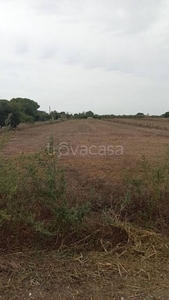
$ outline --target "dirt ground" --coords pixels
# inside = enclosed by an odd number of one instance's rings
[[[117,178],[127,169],[134,168],[142,158],[144,156],[150,161],[154,163],[163,158],[167,151],[169,143],[169,133],[168,131],[150,128],[142,128],[135,126],[110,122],[94,120],[74,120],[50,125],[37,126],[19,130],[13,132],[3,151],[6,156],[12,156],[24,153],[32,153],[47,148],[51,135],[54,140],[54,147],[59,150],[55,154],[57,158],[58,154],[62,165],[76,169],[83,174],[88,173],[89,176],[108,179]],[[113,145],[114,155],[108,148]],[[65,146],[61,143],[66,143]]]
[[[23,300],[32,299],[36,300],[45,299],[53,300],[62,299],[101,300],[105,299],[124,300],[132,299],[137,300],[165,300],[169,299],[169,244],[168,239],[162,242],[166,253],[161,252],[160,243],[150,237],[151,243],[145,245],[140,241],[130,248],[114,249],[107,253],[104,248],[102,253],[97,252],[72,254],[68,257],[62,253],[62,257],[58,257],[58,252],[46,253],[19,253],[7,254],[3,253],[0,257],[0,299],[10,299]],[[102,195],[109,197],[109,187],[127,173],[137,168],[144,155],[153,165],[162,160],[168,149],[169,139],[169,131],[150,128],[142,128],[137,126],[97,120],[73,120],[64,122],[46,125],[29,127],[24,129],[17,130],[11,133],[9,139],[2,150],[6,158],[24,153],[33,153],[44,149],[51,151],[48,144],[52,136],[54,140],[52,153],[64,168],[69,185],[74,191],[73,197],[83,197],[85,201],[89,194],[96,197]]]

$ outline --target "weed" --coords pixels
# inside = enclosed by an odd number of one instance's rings
[[[42,152],[43,153],[34,154],[27,156],[21,156],[16,159],[11,159],[5,160],[1,157],[0,162],[0,217],[1,239],[1,243],[14,243],[11,241],[18,243],[25,240],[40,240],[44,241],[61,236],[69,232],[78,231],[81,227],[85,216],[89,211],[89,207],[86,205],[81,206],[75,205],[70,207],[65,196],[66,185],[63,172],[58,166],[57,160],[55,156],[49,156]]]
[[[127,220],[140,224],[139,225],[158,228],[163,227],[167,227],[169,223],[168,212],[169,183],[169,161],[167,157],[166,161],[161,165],[153,167],[149,165],[145,158],[143,157],[139,170],[132,178],[130,175],[124,179],[122,197],[121,195],[120,202],[117,198],[117,206],[119,211],[123,207],[121,214],[124,218],[124,215]]]
[[[9,139],[10,135],[8,128],[4,127],[6,128],[2,130],[4,131],[0,131],[0,150],[1,152],[4,147],[6,143]]]

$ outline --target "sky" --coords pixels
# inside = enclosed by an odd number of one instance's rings
[[[50,105],[52,110],[63,111],[73,113],[91,110],[95,113],[102,114],[134,114],[141,112],[148,114],[161,114],[169,110],[169,0],[163,0],[35,0],[0,0],[0,99],[10,99],[16,97],[29,98],[39,103],[41,110],[48,111]]]

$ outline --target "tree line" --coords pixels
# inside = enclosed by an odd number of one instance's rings
[[[0,102],[0,127],[6,126],[8,127],[15,128],[21,123],[32,123],[40,121],[41,122],[52,120],[65,119],[81,119],[94,118],[98,119],[105,118],[141,118],[145,117],[144,113],[139,112],[135,115],[116,115],[112,114],[102,115],[95,114],[90,110],[86,112],[71,114],[67,113],[63,111],[62,112],[58,112],[55,110],[48,113],[44,111],[39,110],[40,106],[37,102],[27,98],[12,98],[11,100],[1,99]],[[149,116],[152,117],[160,117],[169,118],[169,112],[165,112],[162,116]]]
[[[33,123],[37,121],[46,121],[50,119],[50,115],[43,111],[38,110],[40,106],[39,105],[38,103],[32,100],[25,98],[12,98],[10,101],[3,99],[0,100],[0,125],[1,127],[6,126],[8,126],[12,128],[16,128],[20,123]]]

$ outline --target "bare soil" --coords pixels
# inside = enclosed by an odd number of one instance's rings
[[[61,251],[41,252],[33,253],[26,249],[24,253],[0,254],[0,299],[6,300],[11,299],[22,300],[33,299],[37,300],[44,299],[54,300],[61,299],[101,300],[106,299],[126,300],[130,299],[137,300],[147,300],[154,299],[165,300],[169,299],[169,243],[168,238],[144,231],[139,234],[143,237],[135,241],[133,245],[118,246],[107,252],[104,246],[101,252],[94,251],[83,253],[70,253],[70,257]],[[58,149],[54,154],[65,170],[68,187],[70,202],[76,198],[80,201],[89,201],[94,198],[101,202],[105,198],[111,201],[111,187],[126,174],[135,170],[139,165],[144,155],[152,164],[161,163],[168,149],[169,139],[169,131],[153,128],[143,128],[138,126],[105,121],[91,120],[72,120],[64,122],[21,129],[10,133],[9,138],[2,150],[5,158],[14,157],[23,153],[32,153],[46,149],[51,137],[54,137],[54,147]],[[115,152],[112,156],[107,150],[109,146],[113,146],[116,152],[119,146],[123,147],[123,153]],[[88,153],[93,145],[94,156]],[[102,150],[106,147],[106,153]],[[66,143],[64,147],[62,143]]]
[[[3,150],[4,156],[15,156],[24,153],[32,153],[47,148],[51,135],[53,136],[55,149],[60,144],[60,160],[63,165],[76,169],[83,174],[87,174],[95,178],[105,178],[106,180],[121,177],[125,170],[135,168],[144,155],[152,164],[160,161],[166,153],[169,143],[169,132],[165,130],[161,130],[152,128],[141,128],[133,125],[119,124],[113,122],[93,120],[74,120],[70,121],[48,125],[37,126],[13,132],[10,139]],[[102,146],[108,149],[109,146],[113,146],[115,154],[108,153],[106,155]],[[121,153],[119,146],[123,147],[123,156]],[[64,148],[62,143],[66,143],[68,145]],[[86,153],[85,146],[88,149]],[[91,151],[92,155],[88,152]]]

